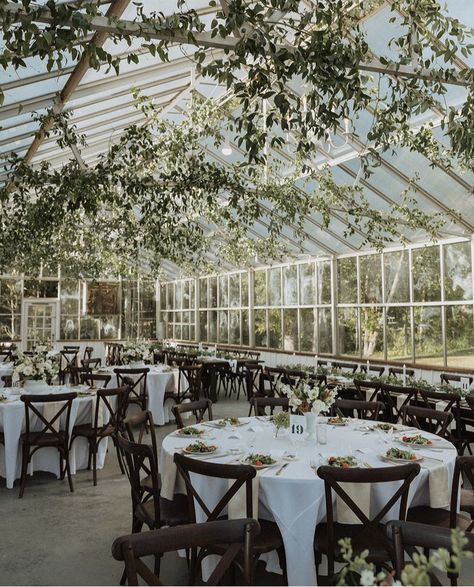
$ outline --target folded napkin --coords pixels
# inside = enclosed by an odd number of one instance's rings
[[[263,428],[257,424],[251,424],[253,425],[249,426],[247,430],[250,432],[258,433],[262,433],[263,432]]]
[[[367,517],[370,518],[371,496],[371,486],[367,483],[340,483],[341,487],[356,504]],[[335,518],[338,523],[347,524],[359,524],[362,522],[359,518],[339,495],[336,495],[336,513]]]

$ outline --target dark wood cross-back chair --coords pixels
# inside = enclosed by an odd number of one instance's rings
[[[429,408],[407,405],[401,410],[402,418],[402,424],[412,426],[437,435],[451,441],[451,435],[449,431],[449,426],[454,417],[452,413]]]
[[[463,474],[471,484],[474,480],[474,457],[461,457],[457,456],[456,461],[451,489],[450,509],[436,508],[432,508],[428,506],[416,506],[408,510],[407,519],[410,521],[431,525],[436,527],[453,528],[458,528],[465,531],[471,531],[473,524],[472,520],[474,513],[474,490],[465,488],[459,492],[460,483],[462,479]],[[469,514],[471,519],[462,514],[458,514],[458,504],[460,510]]]
[[[82,382],[84,377],[91,373],[91,368],[84,366],[70,365],[68,369],[70,377],[70,383],[73,385],[78,385]]]
[[[148,394],[147,389],[147,376],[150,370],[148,367],[140,368],[133,368],[119,367],[114,369],[117,380],[117,387],[122,387],[125,385],[130,388],[130,393],[128,397],[128,404],[135,404],[139,406],[142,411],[146,411],[147,407]]]
[[[281,411],[289,411],[289,402],[288,398],[284,397],[259,397],[253,399],[253,404],[255,415],[260,417],[268,415],[272,415],[277,408],[281,408]],[[269,410],[269,414],[266,411],[267,407]]]
[[[21,441],[22,457],[19,498],[23,497],[26,482],[28,465],[33,455],[42,448],[56,448],[59,453],[59,462],[60,478],[64,480],[64,475],[67,475],[70,491],[74,492],[69,463],[69,426],[72,402],[77,397],[77,393],[62,393],[64,394],[26,395],[19,396],[25,407],[25,432],[21,434]],[[44,416],[39,405],[56,404],[54,413]],[[35,427],[35,421],[39,425]]]
[[[242,569],[241,585],[253,585],[253,546],[256,538],[260,532],[260,526],[256,520],[248,518],[247,519],[221,520],[200,524],[189,524],[182,527],[164,528],[141,534],[134,534],[117,538],[112,545],[112,555],[116,560],[124,562],[128,585],[139,585],[138,578],[143,579],[147,585],[162,585],[157,575],[143,562],[142,557],[152,556],[158,557],[166,553],[183,549],[211,549],[219,544],[227,545],[222,557],[209,578],[205,585],[215,585],[230,583],[223,580],[226,572],[235,564]]]
[[[461,398],[459,394],[450,392],[427,391],[427,390],[420,389],[418,393],[418,398],[417,405],[423,407],[435,409],[436,403],[440,401],[446,403],[443,407],[442,411],[447,412],[452,414],[455,425],[449,432],[450,440],[460,452],[462,444],[462,437],[460,411],[460,406]]]
[[[376,376],[381,377],[385,371],[385,367],[380,365],[369,365],[369,367],[367,370],[367,365],[362,364],[361,366],[360,364],[360,371],[363,372],[370,374],[370,373],[374,373]]]
[[[395,520],[387,523],[386,528],[387,537],[392,540],[394,556],[394,568],[395,574],[394,579],[400,581],[402,572],[405,565],[405,554],[406,552],[412,560],[414,554],[418,554],[420,548],[426,551],[442,548],[452,552],[452,541],[451,530],[444,528],[435,528],[426,524],[421,524],[412,522]],[[467,534],[466,537],[468,541],[464,548],[465,550],[474,551],[474,535]],[[452,585],[457,585],[458,573],[450,569],[447,573],[447,575]],[[429,571],[430,585],[443,585],[438,576]]]
[[[177,494],[172,501],[160,497],[158,466],[152,447],[146,444],[132,442],[119,434],[116,439],[121,451],[128,480],[130,484],[132,504],[132,533],[140,533],[144,524],[151,530],[157,529],[163,526],[176,526],[187,524],[189,520],[188,515],[187,497],[181,494]],[[142,478],[147,478],[148,476],[151,482],[151,492],[142,485]],[[155,574],[159,577],[160,559],[158,555],[155,559]],[[124,584],[126,577],[124,572],[120,583]]]
[[[102,362],[101,358],[89,358],[87,359],[82,359],[82,365],[85,367],[92,369],[97,369],[101,367]]]
[[[380,419],[384,411],[384,405],[382,402],[374,401],[351,400],[337,399],[336,400],[332,407],[331,411],[334,415],[338,415],[342,417],[347,417],[368,420],[372,420],[376,421]]]
[[[12,350],[10,349],[2,349],[4,350],[0,350],[0,363],[3,362],[8,363],[6,362],[11,362],[12,358]]]
[[[124,421],[124,427],[129,440],[134,443],[140,444],[144,444],[147,439],[146,434],[148,433],[151,440],[151,444],[147,443],[152,449],[155,461],[158,462],[158,448],[153,419],[151,412],[147,411],[141,411],[127,417]],[[151,478],[152,472],[148,467],[145,461],[142,468],[146,476],[141,478],[141,485],[144,491],[148,492],[151,498],[153,495],[153,483]],[[158,486],[161,490],[161,478],[158,472]]]
[[[460,429],[459,436],[461,439],[461,446],[458,453],[463,454],[467,447],[468,452],[472,455],[471,443],[474,443],[474,397],[468,395],[464,397],[464,405],[461,403],[460,412]]]
[[[354,373],[356,372],[359,366],[357,363],[347,362],[334,362],[333,364],[333,368],[336,369],[342,369],[353,372]]]
[[[334,562],[343,562],[339,544],[339,540],[350,536],[355,554],[360,554],[363,550],[368,549],[368,561],[381,565],[392,559],[391,545],[384,533],[384,518],[399,501],[399,508],[398,517],[403,520],[406,516],[409,489],[411,483],[420,471],[420,466],[416,462],[400,466],[366,469],[355,468],[349,469],[327,466],[318,467],[317,475],[324,481],[326,508],[326,522],[317,525],[315,537],[315,551],[317,566],[321,563],[321,554],[327,555],[328,569],[328,580],[332,580],[334,576]],[[371,512],[370,518],[363,512],[346,491],[345,483],[358,484],[391,483],[399,482],[388,500],[384,502],[376,513]],[[360,522],[356,524],[337,523],[334,513],[334,494],[338,495]]]
[[[81,360],[88,360],[92,358],[92,355],[94,351],[94,348],[91,346],[86,346],[84,350],[83,359]]]
[[[196,504],[198,504],[206,517],[206,523],[225,517],[224,511],[235,495],[240,490],[245,491],[246,517],[253,518],[253,494],[252,481],[256,475],[255,469],[249,465],[235,464],[219,464],[190,458],[175,452],[174,460],[179,473],[182,477],[186,486],[190,522],[196,522]],[[282,568],[285,568],[282,536],[276,523],[260,519],[261,532],[254,544],[253,553],[255,564],[260,555],[275,550],[279,551]],[[229,481],[229,485],[225,493],[214,507],[208,507],[204,498],[194,486],[191,479],[191,474],[220,479],[225,479]],[[211,551],[201,552],[198,557],[195,549],[191,554],[190,577],[190,585],[195,584],[196,572],[203,558],[208,554],[219,553],[219,549]]]
[[[405,406],[417,401],[417,396],[418,392],[417,388],[411,387],[406,387],[398,385],[387,384],[383,384],[381,388],[381,396],[382,400],[385,405],[385,421],[392,423],[397,423],[402,417],[401,411]],[[396,399],[402,395],[406,395],[399,407]]]
[[[349,387],[337,386],[336,392],[336,396],[338,399],[360,401],[367,401],[364,393],[362,398],[360,390],[356,387]],[[335,387],[332,384],[331,387]]]
[[[4,387],[12,387],[13,383],[13,380],[12,375],[4,375],[0,377],[1,381],[3,381],[4,385]]]
[[[95,411],[93,417],[93,423],[82,424],[74,426],[71,436],[71,447],[74,440],[80,436],[87,439],[89,447],[88,470],[90,470],[92,460],[93,482],[95,487],[97,484],[97,454],[99,445],[104,439],[111,438],[116,448],[117,456],[121,472],[125,473],[116,438],[118,433],[123,430],[123,424],[127,402],[127,397],[130,392],[129,387],[125,386],[120,388],[102,389],[98,389],[96,393]]]
[[[100,373],[96,373],[88,372],[90,373],[83,374],[81,378],[83,383],[88,385],[93,388],[97,387],[102,388],[106,388],[110,382],[112,378],[111,374]]]
[[[263,374],[263,384],[265,391],[265,395],[272,397],[280,397],[279,388],[281,380],[285,373],[285,369],[277,367],[265,367]],[[269,384],[269,388],[265,390],[267,382]]]
[[[245,376],[246,394],[250,405],[249,410],[249,416],[251,415],[254,405],[253,400],[258,397],[262,397],[265,395],[262,388],[261,378],[263,373],[263,367],[257,362],[248,361],[244,363]]]
[[[208,399],[203,399],[199,400],[177,404],[172,407],[172,411],[176,421],[177,429],[180,429],[186,427],[181,416],[186,413],[191,413],[194,415],[196,423],[200,423],[204,418],[206,414],[209,421],[213,419],[212,410],[212,402]]]
[[[59,380],[61,384],[65,384],[66,376],[71,373],[70,368],[77,366],[78,360],[79,346],[76,350],[71,347],[69,348],[66,347],[60,351],[60,359]]]
[[[178,390],[176,398],[177,403],[181,403],[185,399],[190,399],[194,401],[198,401],[202,393],[203,385],[202,386],[203,367],[199,365],[186,364],[179,367],[179,373]]]
[[[469,380],[469,385],[472,385],[474,379],[472,376],[464,375],[459,375],[448,373],[441,373],[440,376],[441,383],[446,384],[456,383],[460,383],[461,379],[468,378]]]
[[[398,378],[399,375],[403,376],[404,371],[403,367],[389,367],[388,374],[389,377],[394,377]],[[414,377],[415,371],[414,369],[405,369],[405,375],[408,377]]]
[[[152,358],[153,356],[153,364],[165,364],[166,362],[166,351],[164,350],[155,349],[154,348]]]
[[[378,401],[382,386],[382,383],[378,381],[374,381],[360,380],[355,379],[354,384],[359,393],[361,398],[365,401]]]
[[[64,345],[62,350],[66,351],[67,352],[79,352],[80,348],[80,346],[78,345]]]

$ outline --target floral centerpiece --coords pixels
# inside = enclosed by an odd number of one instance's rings
[[[36,352],[32,355],[26,355],[23,353],[18,353],[15,358],[13,372],[13,377],[23,382],[25,387],[33,387],[42,386],[53,379],[59,370],[59,366],[56,360],[52,357],[47,356],[44,351]],[[40,384],[28,385],[31,381],[38,382]]]
[[[149,343],[144,340],[135,340],[133,341],[126,341],[123,346],[121,353],[121,358],[123,363],[126,364],[142,363],[150,358],[150,347]]]
[[[288,397],[290,406],[294,412],[302,414],[305,416],[308,437],[311,441],[316,438],[316,419],[318,415],[325,411],[335,402],[336,396],[336,388],[330,389],[327,385],[323,384],[317,385],[302,378],[295,387],[283,383],[280,387],[280,392]]]

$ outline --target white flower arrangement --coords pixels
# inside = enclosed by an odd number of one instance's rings
[[[133,341],[126,341],[123,346],[121,354],[122,361],[125,363],[134,362],[138,362],[147,360],[150,356],[150,344],[143,340],[137,340]]]
[[[37,352],[33,355],[27,355],[20,353],[16,356],[14,364],[13,375],[21,380],[31,379],[34,380],[50,380],[59,372],[59,366],[53,357],[47,357],[42,350],[41,352]]]
[[[303,413],[311,412],[317,415],[325,411],[335,402],[336,396],[336,389],[330,389],[324,384],[319,385],[310,383],[306,380],[302,378],[295,387],[283,383],[280,387],[280,392],[288,397],[290,406],[294,412]]]

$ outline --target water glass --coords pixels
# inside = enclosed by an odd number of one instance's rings
[[[325,420],[324,420],[320,422],[319,423],[317,427],[317,442],[322,445],[328,444],[327,443],[327,425]]]

